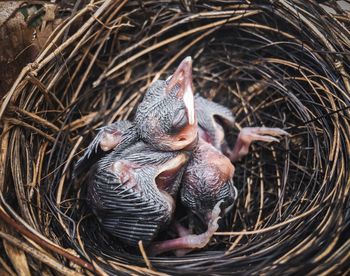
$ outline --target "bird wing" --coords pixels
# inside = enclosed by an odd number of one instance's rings
[[[112,173],[106,170],[96,172],[94,180],[89,187],[89,200],[95,213],[99,219],[103,228],[112,235],[120,238],[127,243],[134,246],[141,240],[147,245],[151,242],[162,226],[168,223],[172,215],[172,211],[170,210],[168,205],[154,186],[145,184],[141,185],[141,189],[155,189],[153,192],[148,191],[147,193],[142,190],[137,192],[130,187],[128,189],[124,183],[119,183],[118,178]]]
[[[197,116],[197,121],[198,121],[200,137],[209,143],[213,144],[217,149],[221,149],[222,145],[226,143],[225,138],[225,131],[226,127],[230,128],[234,126],[234,118],[230,110],[223,106],[217,103],[208,100],[203,98],[197,94],[195,98],[195,105]]]
[[[204,128],[207,127],[211,127],[207,125],[212,123],[215,117],[217,117],[226,123],[233,126],[235,119],[233,116],[231,111],[227,108],[219,104],[212,101],[206,99],[196,94],[195,99],[195,107],[197,114],[198,120],[198,124]]]
[[[132,124],[128,121],[119,121],[107,126],[100,128],[98,133],[90,144],[86,149],[83,155],[76,163],[74,167],[73,175],[76,176],[93,165],[95,163],[112,150],[103,151],[100,145],[104,138],[106,133],[115,137],[117,142],[117,140],[120,141],[114,148],[124,148],[129,142],[135,138],[136,134],[134,133]]]

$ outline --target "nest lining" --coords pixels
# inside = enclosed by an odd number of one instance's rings
[[[348,168],[349,144],[349,54],[350,37],[348,15],[334,2],[332,7],[337,14],[332,15],[315,1],[261,1],[250,4],[245,1],[182,1],[176,2],[160,1],[132,2],[105,1],[83,6],[52,35],[51,39],[34,63],[24,69],[2,104],[0,111],[4,123],[1,159],[4,165],[0,175],[1,199],[1,217],[6,222],[2,227],[1,238],[27,252],[27,262],[32,271],[52,269],[64,273],[91,271],[96,273],[141,274],[195,274],[207,271],[212,274],[247,274],[344,273],[349,272],[350,229]],[[194,58],[194,85],[197,92],[230,108],[236,117],[237,133],[239,128],[247,126],[281,127],[293,135],[279,144],[257,144],[243,161],[236,164],[235,183],[240,192],[233,213],[225,219],[227,228],[216,235],[214,241],[205,249],[180,258],[169,255],[151,258],[136,249],[127,248],[101,231],[85,203],[86,178],[72,179],[73,165],[96,133],[95,129],[114,121],[132,117],[146,89],[153,80],[167,76],[183,57],[190,55]],[[7,235],[8,228],[18,230],[18,235]],[[25,236],[41,246],[37,249]],[[4,254],[3,259],[13,261],[10,255]],[[40,254],[45,254],[49,260],[44,260]]]

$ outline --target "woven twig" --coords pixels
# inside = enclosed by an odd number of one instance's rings
[[[32,271],[82,272],[157,275],[164,273],[175,274],[263,274],[284,275],[306,273],[317,275],[349,273],[350,231],[349,195],[350,117],[349,50],[350,46],[349,15],[333,0],[327,8],[313,1],[290,0],[286,1],[99,1],[82,7],[57,29],[35,62],[25,67],[12,88],[1,103],[0,114],[5,126],[1,135],[0,198],[1,240],[27,253],[23,258]],[[215,234],[215,239],[204,249],[179,258],[173,256],[149,257],[143,247],[132,249],[103,233],[85,203],[86,177],[72,179],[73,164],[96,133],[95,129],[119,119],[132,118],[138,104],[150,83],[169,74],[184,56],[193,56],[194,85],[197,92],[230,108],[236,117],[236,127],[230,138],[232,144],[239,129],[245,126],[281,127],[292,135],[278,144],[253,146],[250,155],[236,165],[235,183],[240,193],[231,215],[226,218],[226,228]],[[2,250],[0,261],[4,271],[13,274],[13,253]]]

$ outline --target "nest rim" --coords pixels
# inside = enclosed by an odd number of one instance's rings
[[[49,260],[44,264],[58,271],[67,273],[81,270],[69,264],[68,260],[91,272],[155,274],[163,273],[202,273],[204,268],[215,274],[232,272],[249,274],[266,273],[295,273],[303,271],[311,274],[348,271],[346,250],[350,249],[350,240],[345,236],[349,226],[350,216],[346,210],[350,203],[348,177],[346,172],[350,114],[349,57],[341,54],[349,50],[350,33],[343,30],[348,22],[341,20],[343,14],[339,11],[334,17],[316,2],[291,1],[263,2],[259,4],[231,4],[216,0],[210,7],[197,4],[171,3],[161,9],[163,2],[139,5],[106,1],[101,3],[84,6],[55,32],[35,62],[24,69],[3,101],[0,110],[0,116],[4,121],[1,162],[5,164],[0,187],[1,218],[12,228],[42,246],[46,241]],[[193,55],[195,87],[200,87],[202,94],[231,108],[236,116],[238,128],[247,125],[281,126],[293,135],[277,145],[253,147],[253,153],[238,166],[236,179],[241,192],[235,211],[227,220],[232,221],[232,229],[215,235],[226,248],[217,250],[215,246],[178,259],[172,256],[148,257],[147,250],[140,246],[140,253],[124,251],[105,242],[104,237],[88,231],[89,227],[84,225],[87,213],[83,212],[84,190],[82,182],[72,179],[71,172],[74,161],[94,134],[91,130],[114,121],[132,117],[136,107],[150,83],[173,69],[174,65],[186,55]],[[145,29],[139,23],[141,17],[152,14],[151,7],[159,11],[152,24]],[[29,244],[24,251],[31,248],[33,260],[38,260],[41,252]],[[1,238],[17,246],[16,239],[1,234]],[[137,37],[139,42],[132,46],[129,39]],[[8,203],[12,195],[19,207]],[[75,31],[73,25],[82,22],[83,26]],[[97,90],[101,94],[99,99],[94,99]],[[236,35],[234,41],[227,33]],[[67,78],[66,86],[59,85]],[[304,258],[308,265],[300,265]],[[92,239],[102,240],[98,250],[99,243]],[[331,27],[339,32],[330,32]],[[162,51],[167,51],[167,58]]]

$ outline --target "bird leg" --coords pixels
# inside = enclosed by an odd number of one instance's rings
[[[191,235],[191,231],[185,227],[180,224],[181,223],[176,222],[175,225],[176,230],[179,236],[182,237],[188,236]],[[191,252],[194,249],[178,249],[174,251],[174,252],[177,257],[183,256]]]
[[[238,161],[243,157],[248,154],[251,143],[255,141],[260,141],[269,143],[270,142],[279,142],[279,139],[275,137],[280,137],[285,135],[289,135],[287,132],[279,128],[255,127],[248,127],[242,129],[239,134],[233,150],[229,150],[228,154],[231,161]]]
[[[174,225],[174,227],[177,233],[180,237],[182,237],[186,236],[191,235],[191,231],[187,228],[183,226],[178,222],[175,222]]]
[[[188,230],[179,224],[175,224],[175,227],[180,236],[179,238],[158,242],[152,244],[149,250],[149,254],[153,256],[158,255],[162,253],[174,250],[175,256],[182,256],[188,253],[194,249],[201,248],[205,247],[209,242],[214,233],[219,229],[218,220],[221,218],[220,215],[221,212],[220,205],[223,201],[219,201],[214,207],[213,211],[208,215],[208,227],[207,231],[203,233],[198,235],[194,234],[190,234],[189,230]]]

